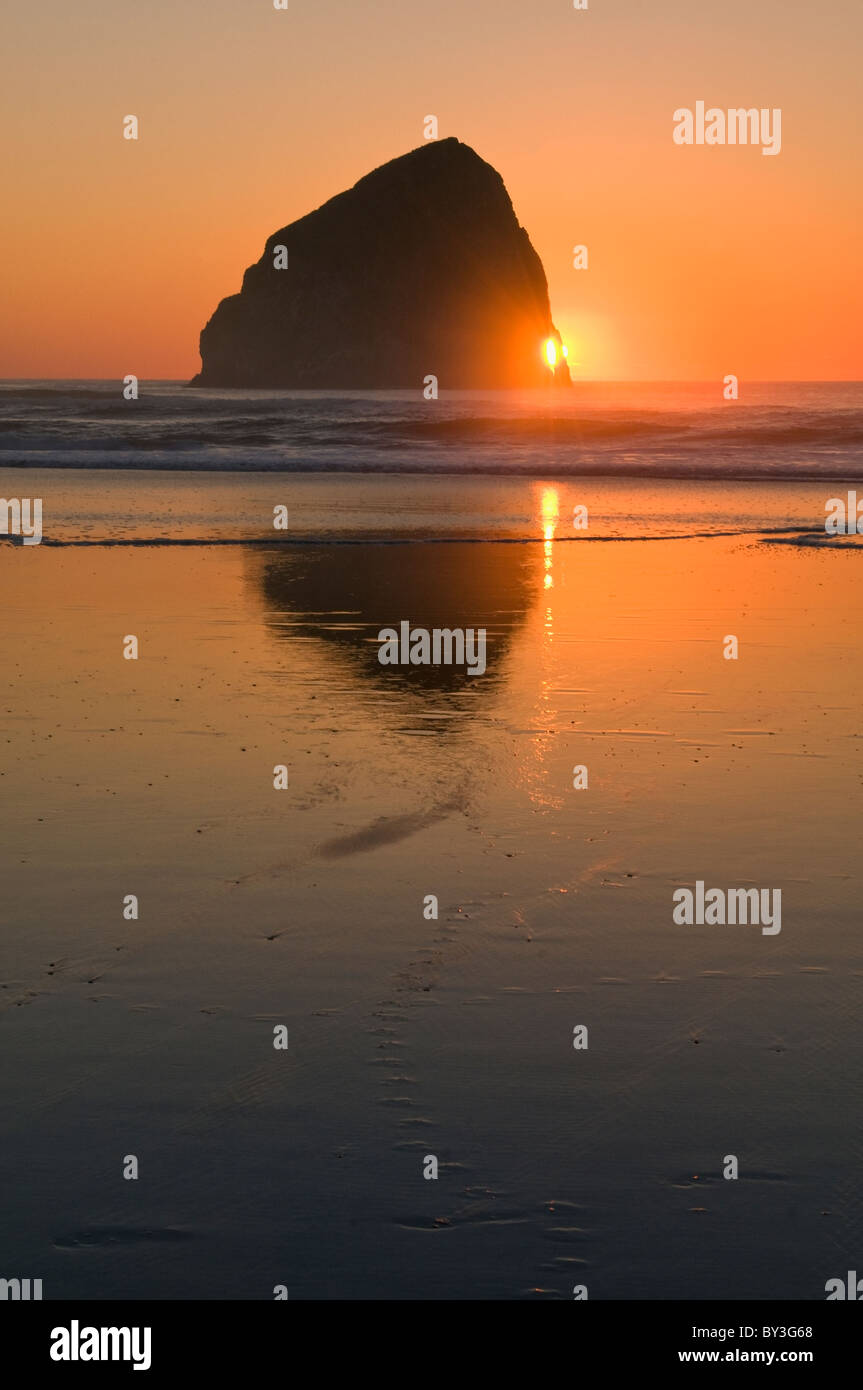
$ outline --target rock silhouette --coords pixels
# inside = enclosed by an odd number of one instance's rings
[[[199,337],[203,368],[190,384],[208,387],[347,389],[422,388],[426,376],[435,375],[441,388],[509,388],[571,383],[559,335],[552,322],[547,284],[541,261],[516,217],[501,176],[466,145],[453,138],[429,143],[380,167],[312,213],[271,235],[260,260],[245,272],[241,292],[223,299]],[[544,347],[550,337],[556,345],[557,368],[550,368]]]

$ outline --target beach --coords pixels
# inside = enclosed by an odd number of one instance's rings
[[[294,1299],[570,1299],[579,1285],[597,1299],[815,1299],[859,1257],[862,1051],[858,1022],[863,972],[856,897],[861,581],[857,537],[824,537],[824,501],[837,490],[818,481],[579,480],[569,476],[435,478],[186,474],[176,489],[158,472],[100,475],[100,513],[92,473],[18,468],[2,473],[4,495],[45,497],[43,544],[0,544],[4,604],[3,761],[4,916],[0,1008],[7,1063],[0,1086],[0,1132],[8,1182],[6,1264],[42,1277],[49,1298],[271,1299],[278,1284]],[[406,619],[417,625],[486,629],[487,671],[381,666],[377,633]],[[672,893],[697,884],[782,890],[782,929],[675,924]],[[284,536],[267,519],[281,503],[291,512]],[[571,525],[579,501],[591,509],[584,535]],[[138,660],[122,658],[126,635],[138,636]],[[722,1180],[727,1155],[737,1156],[739,1179]],[[737,660],[722,655],[729,633],[740,640]],[[138,1181],[122,1177],[128,1155],[138,1158]]]

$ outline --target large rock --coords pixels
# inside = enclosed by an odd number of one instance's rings
[[[540,259],[517,220],[501,176],[469,147],[452,138],[429,143],[380,167],[317,210],[271,235],[260,260],[245,272],[241,292],[222,300],[200,337],[202,369],[191,384],[210,387],[359,388],[421,388],[426,375],[436,375],[441,389],[526,387],[571,381],[551,317],[546,278]],[[545,345],[550,337],[557,348],[557,369],[549,369]],[[287,248],[288,268],[276,267],[278,246]]]

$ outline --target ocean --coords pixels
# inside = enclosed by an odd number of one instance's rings
[[[322,393],[193,390],[177,383],[142,383],[138,401],[124,401],[120,382],[0,382],[0,485],[5,496],[43,497],[45,544],[184,543],[280,545],[345,540],[602,540],[759,532],[824,540],[825,502],[840,487],[863,480],[863,383],[746,384],[741,402],[723,402],[718,384],[602,383],[543,393],[444,393],[438,401],[424,401],[420,392]],[[288,528],[274,531],[275,506],[288,507]],[[577,507],[587,507],[587,524],[575,526]]]
[[[863,477],[863,383],[744,383],[738,401],[723,401],[721,383],[578,383],[570,390],[515,392],[444,391],[437,400],[424,400],[422,391],[366,392],[229,391],[192,389],[179,382],[140,382],[138,400],[126,401],[121,381],[0,382],[0,465],[209,471],[382,472],[390,473],[705,478],[759,480]]]

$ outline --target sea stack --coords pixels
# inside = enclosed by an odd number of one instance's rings
[[[190,384],[205,387],[340,389],[422,388],[427,376],[436,377],[440,390],[516,388],[571,384],[559,334],[552,321],[545,272],[525,230],[519,225],[501,176],[468,146],[451,138],[429,143],[377,169],[315,211],[270,235],[260,260],[245,271],[241,291],[222,300],[200,335],[202,369]]]

